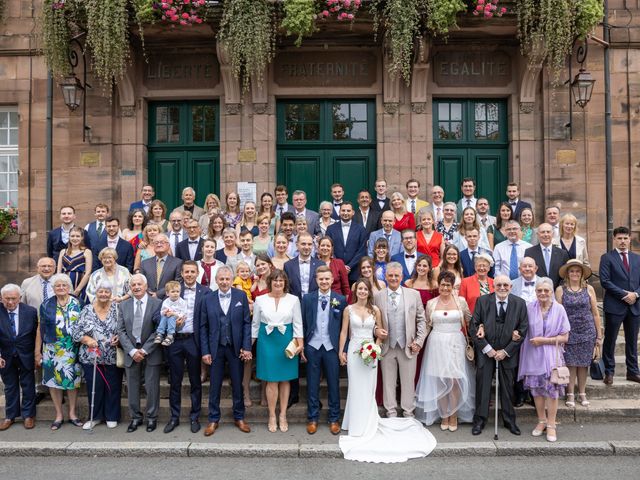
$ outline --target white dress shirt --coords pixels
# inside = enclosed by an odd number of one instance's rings
[[[218,288],[218,293],[220,305],[222,310],[225,315],[228,313],[231,301],[231,289],[227,290],[227,292],[223,292],[219,289]]]
[[[349,232],[351,224],[351,221],[344,223],[346,222],[341,221],[341,225],[343,236],[345,246],[346,245]]]
[[[299,262],[299,271],[300,275],[301,291],[303,295],[307,294],[309,290],[310,276],[310,257],[305,260],[298,256]]]
[[[510,240],[506,240],[497,244],[494,249],[495,275],[502,274],[509,276],[510,270],[510,260],[512,247],[512,243]],[[530,243],[520,240],[516,242],[517,259],[519,263],[524,257],[524,251],[532,246]]]
[[[196,284],[190,287],[185,284],[184,287],[183,297],[187,304],[186,314],[186,318],[184,323],[182,327],[179,331],[179,333],[194,333],[193,319],[194,317],[194,310],[196,295]]]
[[[410,274],[413,274],[413,270],[414,271],[417,258],[417,251],[409,252],[408,252],[403,249],[404,261],[407,268]],[[413,257],[411,258],[407,258],[407,255],[413,255]]]

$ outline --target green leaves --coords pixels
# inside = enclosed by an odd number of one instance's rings
[[[285,15],[281,24],[282,28],[286,30],[286,35],[297,35],[295,42],[296,47],[300,47],[304,36],[309,36],[315,31],[316,5],[315,0],[284,0],[284,11]]]

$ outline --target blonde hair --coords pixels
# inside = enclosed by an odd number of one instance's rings
[[[566,222],[573,222],[575,226],[574,228],[573,235],[576,236],[578,232],[578,223],[577,219],[573,214],[569,213],[564,215],[563,215],[559,223],[560,236],[561,235],[562,235],[564,231],[563,229]]]
[[[391,202],[397,198],[401,200],[402,200],[402,204],[401,211],[406,214],[406,210],[405,199],[401,192],[395,192],[393,193],[392,193],[390,198]],[[394,210],[392,206],[392,211]]]

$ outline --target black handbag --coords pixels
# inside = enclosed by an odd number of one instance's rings
[[[605,376],[605,372],[604,363],[602,358],[592,361],[590,368],[590,375],[591,379],[596,380],[603,380]]]

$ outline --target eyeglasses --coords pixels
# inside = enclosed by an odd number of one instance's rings
[[[498,288],[507,288],[511,286],[510,284],[504,283],[495,283],[494,286]]]

